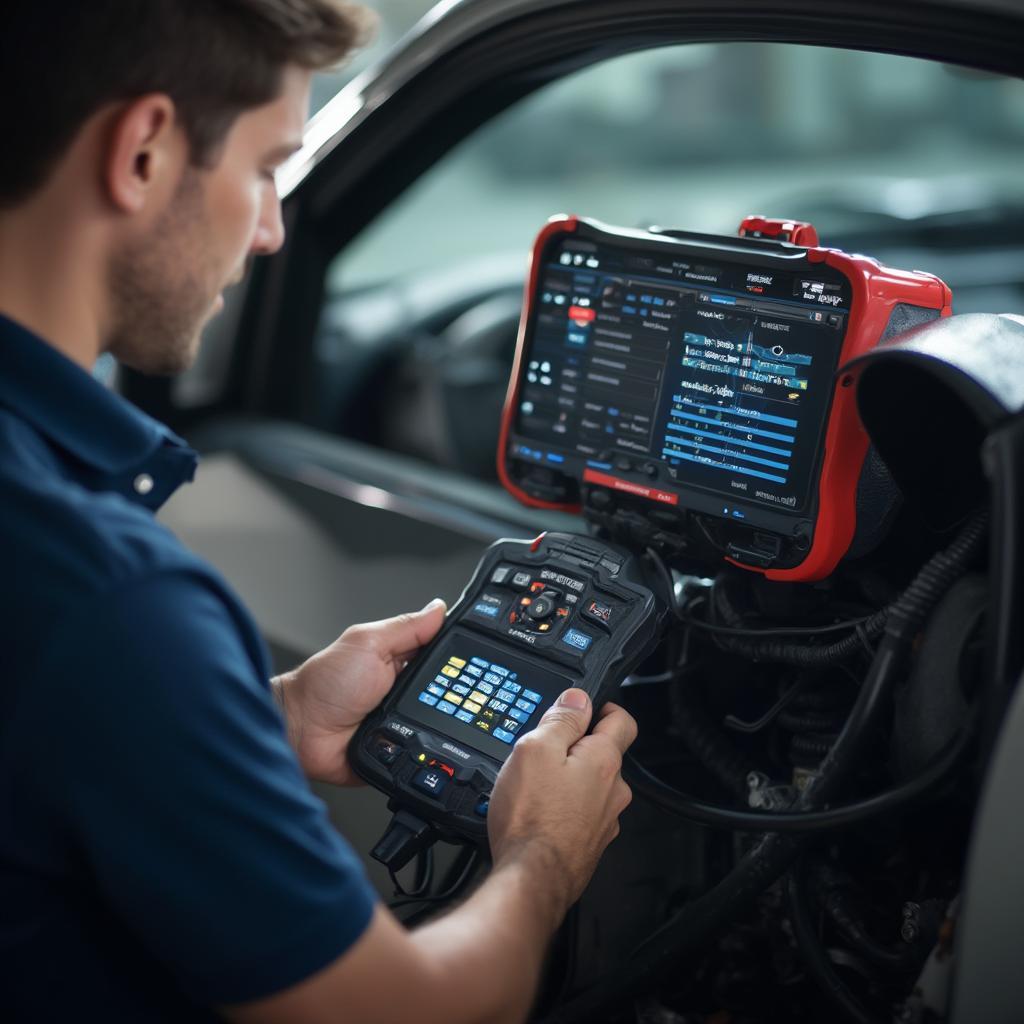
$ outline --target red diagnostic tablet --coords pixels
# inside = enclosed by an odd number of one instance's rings
[[[576,217],[559,217],[546,224],[535,243],[499,445],[498,468],[504,487],[528,505],[579,511],[626,545],[656,545],[675,553],[719,557],[777,580],[812,581],[828,577],[870,518],[883,515],[876,490],[864,485],[869,445],[842,365],[894,334],[951,312],[951,290],[934,275],[890,269],[869,258],[809,244],[817,238],[811,226],[750,217],[737,237],[623,229]]]

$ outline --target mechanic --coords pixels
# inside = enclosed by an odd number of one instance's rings
[[[383,698],[401,665],[441,627],[443,602],[386,621],[354,626],[296,670],[269,682],[268,657],[252,619],[222,579],[154,519],[155,510],[194,473],[195,456],[180,439],[100,384],[90,372],[102,352],[145,374],[173,374],[193,362],[201,326],[222,306],[221,289],[240,278],[249,258],[278,250],[284,234],[273,172],[300,145],[312,71],[339,61],[362,37],[365,13],[329,0],[97,0],[44,4],[11,0],[0,37],[0,85],[6,156],[0,164],[0,594],[3,696],[0,723],[0,983],[9,1021],[68,1020],[98,1010],[106,1021],[175,1020],[417,1022],[521,1021],[529,1013],[548,940],[588,880],[630,797],[618,771],[636,725],[623,709],[606,705],[589,735],[592,709],[582,690],[570,689],[517,747],[499,777],[488,820],[494,870],[462,906],[410,933],[377,900],[355,855],[333,829],[306,779],[353,784],[345,746],[362,717]]]

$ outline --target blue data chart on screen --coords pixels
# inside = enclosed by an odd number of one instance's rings
[[[799,423],[799,402],[810,386],[806,373],[815,358],[810,353],[786,351],[783,346],[763,346],[750,339],[738,341],[685,332],[682,365],[684,373],[669,408],[661,455],[670,461],[692,462],[783,485],[789,483]],[[743,394],[752,385],[771,395],[754,402]]]

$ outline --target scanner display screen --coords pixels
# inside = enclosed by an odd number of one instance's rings
[[[663,464],[662,483],[676,491],[693,488],[796,513],[808,507],[836,369],[851,307],[851,285],[841,273],[823,265],[792,271],[712,254],[692,257],[673,252],[658,253],[560,235],[544,251],[524,357],[514,427],[517,440],[509,454],[566,471],[615,472],[616,456],[630,458],[632,466],[655,460]]]
[[[398,709],[405,716],[502,761],[507,758],[514,743],[523,735],[534,728],[543,714],[563,690],[574,684],[550,671],[537,668],[516,657],[467,635],[456,632],[420,669],[399,702]]]

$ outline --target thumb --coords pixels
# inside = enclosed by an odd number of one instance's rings
[[[566,752],[580,739],[584,736],[591,720],[593,709],[589,696],[583,689],[571,688],[562,693],[556,702],[543,716],[535,731],[556,743]]]
[[[376,649],[384,656],[406,660],[436,635],[444,622],[446,606],[443,600],[435,598],[419,611],[401,614],[392,618],[364,624],[360,629],[369,634]]]

